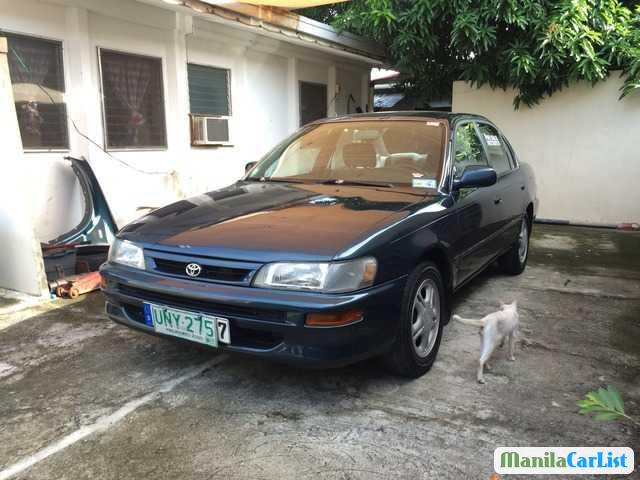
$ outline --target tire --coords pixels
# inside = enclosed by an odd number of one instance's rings
[[[441,340],[445,316],[448,309],[446,304],[447,300],[442,276],[434,262],[425,262],[417,266],[408,278],[403,295],[399,331],[395,342],[383,358],[385,364],[389,370],[398,375],[411,378],[417,378],[425,374],[432,366],[436,358]],[[419,324],[423,324],[422,337],[418,336],[414,339],[414,330],[419,328]],[[433,294],[433,299],[430,304],[424,299],[430,290]],[[423,314],[422,318],[418,318],[421,307]],[[429,322],[430,312],[433,316],[433,321]],[[416,302],[420,303],[424,307],[416,306]],[[437,301],[437,313],[434,311]],[[417,300],[419,294],[422,301]]]
[[[524,214],[522,219],[518,237],[510,250],[500,257],[499,262],[501,267],[504,272],[510,275],[520,275],[524,270],[527,263],[529,252],[530,226],[531,224],[527,214]]]

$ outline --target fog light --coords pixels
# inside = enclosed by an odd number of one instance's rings
[[[342,326],[360,321],[363,317],[363,310],[356,309],[338,313],[332,313],[328,314],[322,313],[311,313],[306,315],[306,325],[319,327]]]

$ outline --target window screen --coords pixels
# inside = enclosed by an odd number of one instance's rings
[[[68,149],[68,136],[66,106],[63,99],[65,93],[62,53],[62,43],[18,35],[7,35],[9,49],[8,61],[17,117],[24,149]]]
[[[495,128],[487,124],[479,123],[478,127],[487,147],[488,159],[490,166],[495,169],[498,175],[511,170],[511,164],[501,137]]]
[[[230,72],[226,69],[191,64],[187,64],[190,107],[190,112],[194,114],[218,116],[226,116],[230,115],[230,90],[229,86]]]
[[[467,123],[457,127],[455,135],[455,149],[454,172],[454,178],[460,178],[466,166],[477,165],[489,166],[487,160],[483,146],[477,134],[473,123]]]
[[[300,124],[304,125],[313,121],[327,116],[327,89],[326,85],[306,82],[300,82]]]
[[[100,53],[107,148],[154,148],[166,146],[165,121],[161,59],[157,58],[121,53],[101,49]]]

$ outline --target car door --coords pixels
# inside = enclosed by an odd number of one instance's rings
[[[456,284],[463,282],[474,274],[486,264],[492,258],[495,248],[495,237],[499,232],[502,219],[499,206],[495,203],[497,196],[497,190],[495,186],[488,187],[460,189],[452,194],[455,203],[458,227],[458,235],[454,243],[456,274]],[[453,135],[452,162],[452,175],[454,180],[459,179],[466,167],[473,165],[489,166],[485,149],[474,121],[470,120],[463,120],[455,126]]]
[[[496,170],[498,178],[495,186],[496,194],[496,205],[500,218],[498,228],[500,232],[496,237],[494,256],[509,248],[517,238],[520,228],[520,221],[523,210],[523,203],[524,191],[521,187],[525,184],[519,178],[521,174],[510,154],[504,138],[494,125],[478,120],[477,125],[480,136],[485,148],[489,165]]]

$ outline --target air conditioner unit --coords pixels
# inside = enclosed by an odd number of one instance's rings
[[[222,146],[227,145],[231,145],[229,130],[230,117],[224,116],[201,116],[191,115],[191,144],[195,146],[216,145]]]

